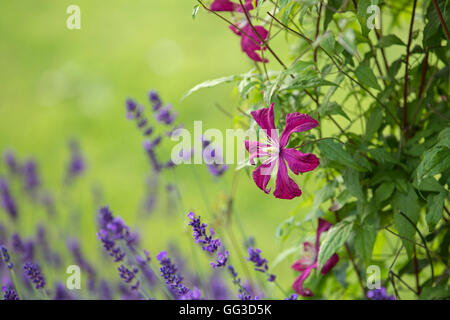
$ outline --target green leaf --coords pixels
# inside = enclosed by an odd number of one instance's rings
[[[381,48],[386,48],[393,45],[401,45],[405,46],[405,45],[402,40],[397,37],[397,36],[393,34],[389,34],[391,35],[382,36],[379,41],[376,47]]]
[[[195,19],[199,11],[200,6],[201,5],[197,4],[193,7],[192,14],[192,18]]]
[[[318,109],[318,111],[321,116],[332,115],[340,115],[350,121],[352,121],[351,120],[348,115],[344,112],[341,106],[337,103],[333,101],[334,102],[330,102],[322,104]]]
[[[433,176],[437,174],[442,173],[450,168],[450,149],[443,145],[437,145],[430,149],[425,152],[422,160],[417,168],[417,181],[420,185],[423,179]]]
[[[343,0],[329,0],[326,6],[325,16],[324,20],[323,29],[326,30],[329,24],[332,20],[333,16],[341,7]]]
[[[377,90],[381,91],[381,88],[378,83],[377,79],[372,70],[367,64],[361,63],[355,70],[355,74],[357,78],[362,84]]]
[[[374,225],[368,224],[360,226],[355,229],[355,238],[354,243],[356,251],[363,260],[367,266],[368,264],[369,266],[372,255],[372,253],[375,242],[377,231]]]
[[[328,159],[336,162],[340,164],[354,169],[360,171],[365,170],[359,166],[348,151],[345,150],[341,143],[335,141],[330,139],[325,139],[327,140],[322,140],[317,143],[319,149],[324,157]]]
[[[366,130],[364,139],[367,141],[370,141],[375,133],[380,127],[382,123],[383,118],[382,115],[382,110],[381,108],[377,108],[371,112],[369,118],[367,119],[366,126]]]
[[[220,84],[234,81],[239,80],[242,78],[240,76],[232,75],[234,76],[229,76],[216,79],[212,80],[208,80],[199,84],[198,84],[188,91],[181,99],[182,100],[184,99],[193,93],[201,89],[206,88],[214,87]]]
[[[359,176],[359,172],[355,170],[351,169],[347,169],[344,174],[343,178],[344,178],[345,185],[349,192],[359,200],[364,202],[364,195],[360,182]]]
[[[414,224],[418,223],[420,212],[420,206],[417,195],[413,188],[409,185],[407,194],[400,192],[396,192],[391,203],[396,211],[400,211],[404,214],[411,219]],[[416,229],[411,225],[409,221],[398,212],[394,212],[394,224],[400,236],[407,238],[401,240],[409,256],[411,256],[413,251],[413,245],[414,237],[416,233]],[[410,241],[406,240],[407,239],[412,240]]]
[[[443,191],[436,195],[429,195],[427,199],[427,208],[426,221],[430,232],[432,232],[439,221],[441,219],[443,211],[444,202],[447,196],[448,196],[447,191]]]
[[[393,193],[395,189],[395,183],[393,182],[388,181],[383,183],[376,189],[375,194],[375,202],[379,205],[383,202],[389,199]]]
[[[370,5],[377,5],[379,1],[375,0],[359,0],[358,3],[357,17],[360,24],[363,37],[367,37],[370,31],[367,26],[367,21],[369,17],[373,15],[373,13],[367,11]]]
[[[397,163],[397,159],[395,158],[394,154],[387,151],[383,148],[377,148],[373,149],[369,149],[368,151],[369,153],[377,162],[382,163]],[[366,133],[367,135],[367,131],[366,129]],[[369,125],[369,124],[370,123],[366,124]],[[371,131],[373,130],[372,128]]]
[[[330,228],[321,246],[320,247],[318,259],[318,270],[321,270],[324,265],[329,258],[345,243],[351,234],[353,228],[354,220],[353,218],[346,218],[340,222]]]

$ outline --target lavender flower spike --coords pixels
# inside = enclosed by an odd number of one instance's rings
[[[182,277],[177,273],[177,269],[176,267],[167,256],[167,251],[163,251],[158,254],[156,258],[160,261],[161,267],[160,269],[161,275],[164,279],[167,285],[173,290],[175,290],[178,295],[182,297],[186,295],[190,290],[182,284],[183,277]]]
[[[17,216],[17,207],[15,202],[10,192],[8,184],[6,180],[0,177],[0,203],[2,206],[14,220]]]
[[[36,289],[41,289],[45,287],[46,283],[46,282],[41,272],[39,265],[31,263],[26,263],[23,268],[24,268],[25,275],[27,276],[32,283],[34,283]]]
[[[380,287],[382,288],[371,290],[370,289],[367,293],[367,298],[371,300],[395,300],[395,297],[392,295],[388,295],[385,287]]]
[[[15,266],[14,265],[11,261],[9,253],[6,247],[0,245],[0,249],[1,257],[3,261],[9,269],[11,269]]]
[[[3,292],[4,290],[4,300],[20,300],[18,295],[14,288],[13,288],[9,286],[3,286],[2,289]]]

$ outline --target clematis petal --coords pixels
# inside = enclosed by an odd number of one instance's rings
[[[301,132],[309,130],[318,126],[318,122],[307,114],[294,113],[286,114],[286,125],[281,135],[280,142],[280,147],[285,147],[289,141],[290,135],[294,132]]]
[[[282,150],[282,157],[284,157],[287,162],[290,170],[296,174],[302,173],[314,170],[320,163],[318,158],[314,154],[308,153],[303,153],[295,149],[287,148]]]
[[[273,110],[274,104],[270,104],[272,105],[268,108],[262,108],[252,112],[251,113],[252,116],[258,125],[265,131],[267,135],[274,139],[278,140],[278,136],[274,123],[274,112]]]
[[[273,193],[276,198],[283,199],[292,199],[301,195],[302,193],[295,181],[288,176],[287,169],[284,158],[279,157],[278,164],[278,169],[276,181],[276,187],[274,193]]]
[[[322,233],[327,231],[331,228],[332,224],[326,220],[321,218],[319,218],[318,221],[318,225],[316,233],[316,240],[315,247],[317,255],[318,255],[319,249],[320,237]]]
[[[253,60],[259,62],[267,62],[265,58],[264,60],[255,52],[262,50],[263,41],[260,39],[267,40],[269,34],[267,30],[262,26],[254,26],[256,33],[250,25],[248,23],[242,28],[243,32],[241,35],[242,39],[241,40],[241,47],[244,52]]]
[[[241,5],[237,3],[233,2],[229,0],[213,0],[215,1],[211,4],[210,9],[213,11],[219,11],[238,12],[243,12]],[[253,0],[246,0],[244,5],[244,9],[247,11],[254,9],[253,4]]]
[[[339,257],[336,253],[332,255],[328,261],[327,259],[327,261],[322,268],[321,273],[321,274],[326,275],[339,261]]]
[[[304,250],[303,249],[304,254],[305,255],[291,265],[291,268],[298,271],[303,271],[311,265],[314,264],[315,260],[314,258],[315,256],[314,246],[312,243],[308,242],[303,242]]]
[[[309,297],[313,295],[312,291],[308,289],[303,287],[303,285],[305,281],[308,277],[313,269],[318,267],[316,263],[312,265],[311,265],[302,272],[293,283],[293,289],[299,294],[305,297]]]
[[[213,0],[215,1],[211,4],[210,9],[213,11],[227,11],[232,12],[237,10],[240,6],[237,4],[229,0]]]
[[[254,165],[254,159],[268,156],[270,155],[269,153],[262,150],[262,148],[266,148],[271,146],[255,141],[246,141],[248,140],[244,141],[244,142],[246,150],[250,153],[250,163]]]
[[[258,187],[266,193],[270,193],[270,188],[268,189],[266,188],[269,181],[270,181],[271,175],[272,172],[276,163],[276,161],[264,161],[258,168],[253,171],[252,176],[254,181]]]

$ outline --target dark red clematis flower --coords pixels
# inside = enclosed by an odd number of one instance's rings
[[[313,269],[317,269],[318,265],[319,245],[320,237],[321,233],[329,230],[332,224],[325,220],[319,217],[318,222],[318,226],[316,234],[316,241],[315,245],[309,242],[303,242],[304,250],[304,256],[295,262],[291,267],[293,269],[301,272],[293,284],[293,289],[299,294],[306,297],[313,296],[312,291],[308,289],[303,287],[303,283],[308,277]],[[339,260],[339,256],[335,253],[334,253],[321,269],[321,274],[325,275],[337,264]]]
[[[307,114],[291,113],[286,115],[286,125],[280,138],[274,124],[273,104],[268,108],[262,108],[251,113],[252,117],[265,133],[267,138],[267,143],[263,143],[255,141],[245,141],[245,146],[250,154],[250,163],[254,165],[254,159],[259,158],[265,158],[261,165],[253,171],[252,176],[257,186],[265,192],[270,194],[270,189],[266,188],[277,165],[276,182],[274,197],[282,199],[291,199],[300,196],[302,193],[295,181],[289,177],[286,162],[292,172],[297,175],[306,172],[314,170],[319,164],[319,160],[314,154],[308,153],[304,153],[292,148],[286,148],[292,133],[306,131],[318,126],[318,122]]]

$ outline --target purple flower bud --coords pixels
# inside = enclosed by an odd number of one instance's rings
[[[126,102],[126,108],[128,112],[132,113],[137,109],[137,105],[135,101],[132,99],[127,99]]]

